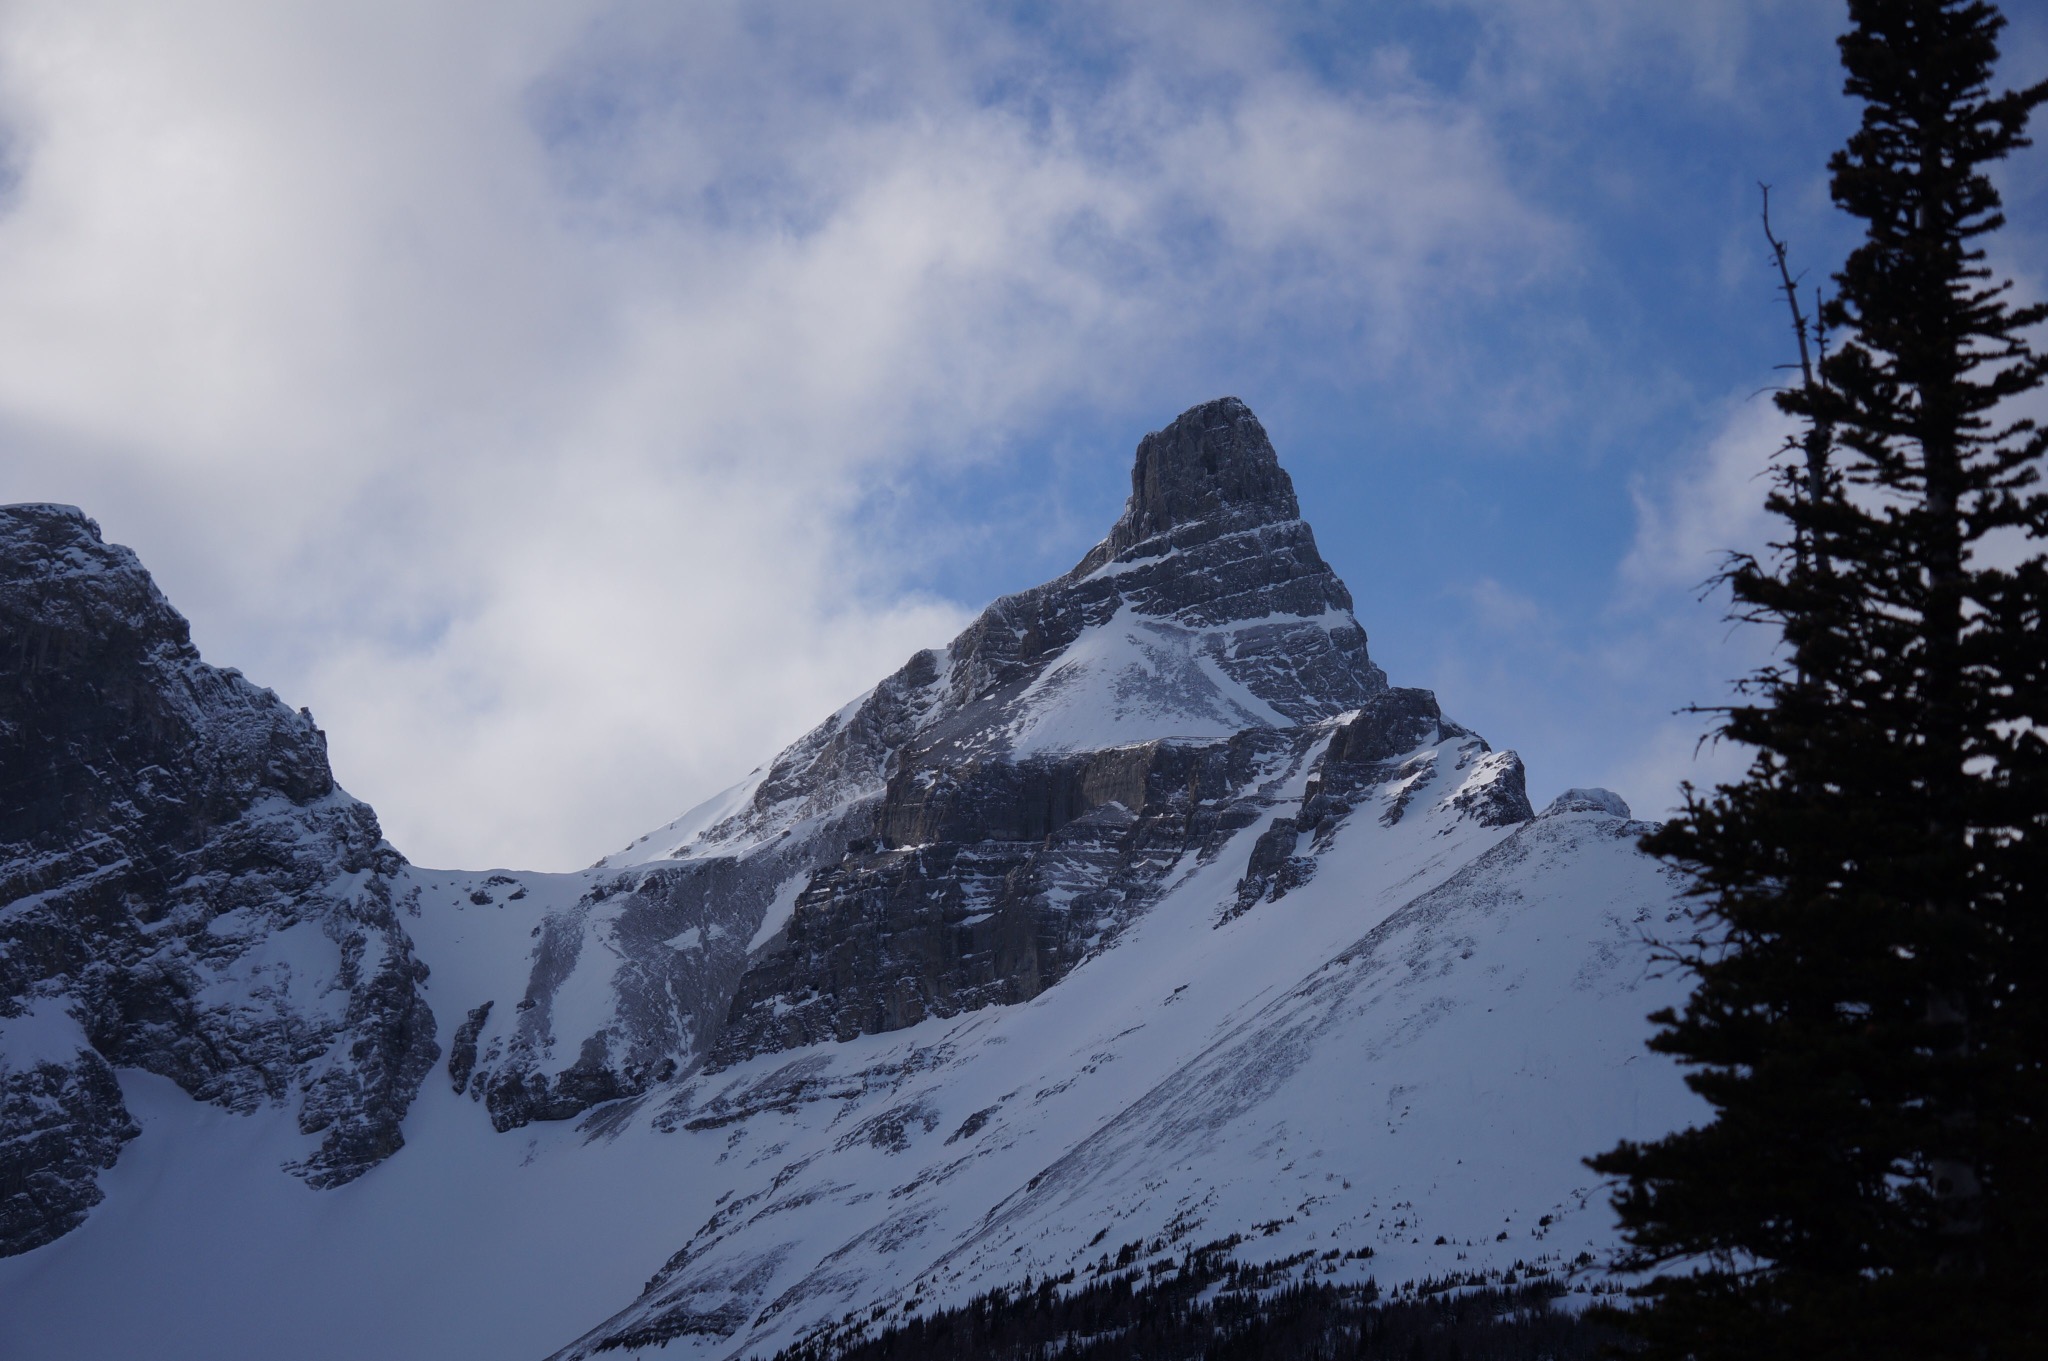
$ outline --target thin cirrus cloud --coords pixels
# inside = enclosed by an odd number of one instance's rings
[[[633,6],[148,4],[66,0],[0,12],[0,105],[13,177],[0,228],[0,434],[7,498],[78,501],[145,556],[215,662],[237,664],[322,717],[343,782],[376,805],[394,842],[423,862],[557,867],[587,861],[731,779],[963,618],[969,603],[910,592],[916,534],[871,539],[852,512],[877,483],[985,459],[1005,428],[1072,407],[1118,411],[1251,335],[1340,336],[1389,365],[1417,362],[1444,312],[1540,272],[1569,235],[1516,188],[1484,119],[1390,67],[1340,85],[1312,75],[1238,9],[1196,10],[1170,30],[1118,13],[1035,27],[933,7],[693,6],[687,18]]]

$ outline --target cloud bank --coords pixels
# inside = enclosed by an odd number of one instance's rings
[[[876,486],[988,458],[1008,429],[1068,408],[1123,412],[1132,392],[1167,392],[1219,350],[1275,334],[1345,345],[1385,366],[1422,363],[1446,308],[1515,286],[1553,264],[1562,229],[1520,191],[1483,119],[1390,63],[1335,84],[1240,11],[1062,11],[1034,26],[932,6],[623,5],[27,2],[0,11],[0,100],[8,178],[0,226],[0,495],[79,502],[153,567],[213,661],[239,666],[321,717],[343,782],[376,805],[400,848],[425,863],[582,864],[733,778],[962,619],[969,603],[915,595],[916,530],[876,543],[853,512]]]

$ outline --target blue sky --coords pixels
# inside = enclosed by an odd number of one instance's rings
[[[1756,221],[1757,180],[1772,182],[1778,226],[1817,283],[1854,238],[1826,201],[1824,161],[1855,119],[1838,90],[1836,3],[1451,0],[1358,4],[267,4],[31,0],[0,11],[0,498],[75,501],[145,556],[213,661],[239,667],[322,718],[344,783],[377,806],[400,849],[429,864],[582,864],[722,786],[989,600],[1069,567],[1119,512],[1135,440],[1196,401],[1234,392],[1264,419],[1386,668],[1527,761],[1535,793],[1605,782],[1654,813],[1696,766],[1686,701],[1709,700],[1758,653],[1693,594],[1718,549],[1758,543],[1756,472],[1781,434],[1762,398],[1789,341]],[[2048,178],[2038,151],[2010,164],[2001,264],[2041,294]],[[2007,80],[2048,74],[2048,22],[2013,5]]]

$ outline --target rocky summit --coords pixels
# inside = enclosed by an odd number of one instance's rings
[[[1593,1287],[1614,1226],[1581,1156],[1683,1123],[1694,1107],[1670,1065],[1643,1052],[1646,1013],[1675,999],[1641,944],[1683,909],[1618,795],[1574,788],[1534,812],[1521,761],[1450,718],[1428,690],[1390,686],[1257,418],[1230,398],[1196,407],[1139,442],[1123,514],[1069,573],[993,603],[947,647],[921,652],[728,791],[579,873],[423,869],[383,842],[371,810],[335,787],[312,717],[201,658],[140,564],[69,507],[0,509],[0,1255],[0,1354],[381,1357],[830,1354],[905,1318],[1003,1289],[1154,1279],[1199,1247],[1284,1282]]]

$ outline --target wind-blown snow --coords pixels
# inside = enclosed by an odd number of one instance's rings
[[[706,830],[727,820],[746,807],[766,774],[765,768],[754,771],[747,779],[715,795],[664,826],[640,837],[630,846],[603,859],[599,866],[623,868],[686,856]]]
[[[809,876],[798,874],[785,881],[776,893],[759,927],[749,942],[747,949],[750,955],[772,939],[788,922]]]
[[[1204,649],[1215,645],[1216,631],[1189,629],[1164,620],[1142,616],[1127,607],[1109,622],[1085,631],[1018,699],[1020,714],[1008,730],[1010,754],[1020,757],[1051,751],[1091,750],[1163,738],[1222,738],[1250,727],[1286,727],[1289,721],[1222,671]]]
[[[91,1047],[82,1028],[62,998],[38,998],[21,1016],[0,1018],[0,1068],[26,1069],[42,1063],[69,1065],[80,1051]]]

